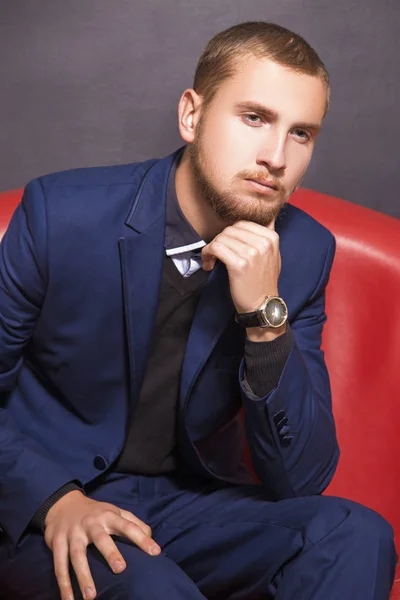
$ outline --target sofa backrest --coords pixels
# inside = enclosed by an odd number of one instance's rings
[[[384,515],[394,525],[398,546],[400,545],[400,280],[400,221],[377,212],[346,201],[301,188],[292,197],[291,202],[306,211],[329,229],[336,237],[337,251],[327,291],[327,323],[324,330],[323,345],[331,380],[333,405],[341,453],[341,457],[336,474],[326,493],[330,495],[344,496],[367,505]]]
[[[22,196],[23,190],[18,188],[17,190],[5,191],[0,191],[0,241],[3,236],[13,213]]]

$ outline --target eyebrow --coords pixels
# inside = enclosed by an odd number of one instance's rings
[[[254,112],[268,119],[273,121],[277,121],[279,117],[277,112],[267,107],[260,103],[251,101],[246,101],[235,104],[235,108],[238,110],[244,110]],[[292,127],[307,129],[317,133],[321,130],[321,123],[316,123],[298,122]]]

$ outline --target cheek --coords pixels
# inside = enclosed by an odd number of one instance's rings
[[[288,154],[287,161],[288,166],[287,170],[287,174],[294,183],[301,179],[307,169],[312,155],[312,150],[306,145],[302,145],[296,144],[291,146]]]
[[[243,160],[241,160],[241,153],[243,153],[243,145],[239,143],[235,134],[234,128],[219,118],[218,122],[213,123],[213,121],[208,122],[202,138],[202,150],[203,160],[209,171],[209,173],[222,180],[227,180],[243,167]]]
[[[256,158],[260,148],[264,143],[261,129],[246,127],[239,119],[235,120],[228,125],[221,134],[221,144],[223,144],[224,150],[225,162],[228,163],[227,169],[232,177],[236,176],[241,171],[254,168],[256,164]]]
[[[232,146],[234,147],[235,140],[234,129],[229,121],[220,117],[218,119],[214,119],[209,121],[205,132],[205,136],[207,140],[207,150],[213,154],[217,154],[221,156],[229,155],[229,148],[232,152]]]

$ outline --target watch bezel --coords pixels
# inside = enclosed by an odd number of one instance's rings
[[[277,329],[281,327],[286,323],[288,316],[288,309],[286,304],[284,300],[279,296],[268,296],[265,300],[262,306],[258,309],[260,316],[264,323],[264,327],[272,328],[273,329]],[[282,321],[276,325],[272,324],[268,319],[266,315],[266,308],[271,301],[276,300],[285,307],[285,314]]]

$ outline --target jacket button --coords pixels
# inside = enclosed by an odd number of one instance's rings
[[[99,470],[101,471],[105,469],[107,465],[107,463],[104,457],[100,455],[98,455],[94,458],[93,463],[94,467]]]
[[[282,431],[280,430],[286,426],[287,426],[288,422],[288,417],[285,417],[282,419],[277,423],[276,422],[276,426],[279,432]]]
[[[274,414],[273,419],[275,424],[277,425],[281,420],[285,418],[286,414],[286,410],[282,409],[280,410]]]
[[[285,436],[281,438],[280,442],[283,447],[289,447],[292,442],[292,436],[290,435],[285,435]]]
[[[280,427],[278,429],[279,436],[284,437],[289,433],[290,429],[291,428],[287,425]]]

